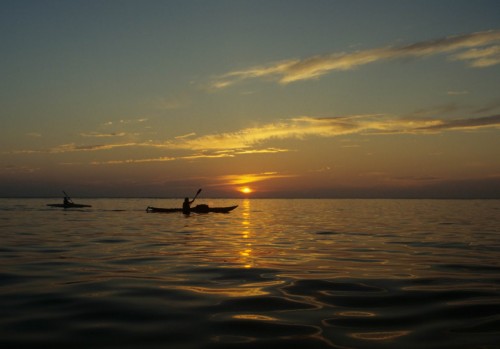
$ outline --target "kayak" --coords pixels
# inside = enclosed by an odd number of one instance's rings
[[[207,213],[211,212],[216,213],[227,213],[235,209],[238,205],[226,207],[211,207],[204,205],[198,205],[190,209],[190,212],[199,213]],[[146,211],[150,213],[166,213],[183,212],[183,208],[160,208],[156,207],[148,206]]]
[[[66,204],[48,204],[46,205],[50,207],[65,208],[80,208],[93,207],[90,205],[82,204],[68,203]]]

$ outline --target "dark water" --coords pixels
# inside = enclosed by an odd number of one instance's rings
[[[199,200],[214,206],[240,204],[231,214],[205,214],[186,217],[181,214],[148,214],[143,210],[149,205],[168,207],[180,205],[180,201],[135,199],[97,199],[80,201],[94,205],[91,209],[71,210],[48,208],[45,204],[61,200],[3,199],[0,204],[0,348],[13,348],[377,348],[500,348],[500,201],[386,200]]]

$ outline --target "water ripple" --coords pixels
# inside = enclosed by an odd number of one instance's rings
[[[422,348],[497,348],[500,341],[500,221],[497,201],[353,200],[244,200],[238,201],[212,200],[211,205],[239,204],[238,209],[227,215],[154,215],[143,212],[146,205],[173,206],[177,201],[95,199],[92,209],[78,211],[46,210],[44,199],[25,202],[0,200],[0,266],[0,347],[5,348],[194,348]]]

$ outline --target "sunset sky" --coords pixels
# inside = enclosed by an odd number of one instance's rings
[[[194,194],[199,187],[208,197],[500,197],[500,2],[496,0],[384,1],[319,0],[133,1],[0,0],[0,79],[0,196],[58,196],[63,189],[75,196],[141,196],[180,197]]]

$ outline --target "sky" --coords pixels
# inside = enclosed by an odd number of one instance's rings
[[[0,0],[0,197],[59,196],[63,189],[75,197],[189,197],[202,187],[205,197],[362,198],[500,198],[500,3],[496,0],[363,1],[351,0],[226,0],[202,1],[108,0]]]

